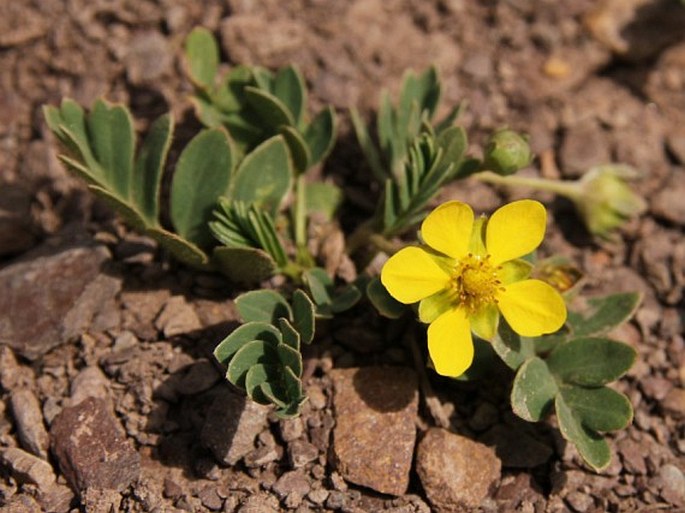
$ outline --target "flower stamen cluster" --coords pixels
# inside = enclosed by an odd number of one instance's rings
[[[486,306],[498,303],[497,293],[505,290],[497,273],[501,266],[493,266],[490,261],[490,255],[480,256],[469,253],[458,262],[451,280],[451,286],[455,292],[460,304],[472,314]]]

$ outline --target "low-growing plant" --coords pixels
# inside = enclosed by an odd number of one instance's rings
[[[354,129],[380,191],[377,209],[346,239],[348,255],[384,252],[389,256],[379,276],[362,274],[368,254],[358,259],[360,277],[352,283],[341,283],[319,266],[308,249],[308,217],[317,210],[332,222],[343,195],[336,186],[307,178],[307,170],[323,163],[335,143],[335,112],[328,106],[313,117],[308,114],[305,81],[292,65],[274,72],[258,67],[238,66],[222,71],[215,37],[206,29],[195,29],[187,38],[185,48],[186,71],[195,89],[191,98],[197,116],[205,126],[182,149],[171,175],[169,197],[161,197],[161,185],[173,136],[173,120],[168,113],[155,121],[139,146],[129,110],[99,99],[88,112],[71,100],[43,109],[48,126],[66,151],[59,159],[136,229],[155,239],[176,258],[193,267],[221,272],[240,285],[253,285],[279,273],[283,287],[248,290],[234,300],[243,323],[216,347],[215,358],[226,366],[226,379],[260,404],[271,404],[282,418],[297,415],[304,401],[302,346],[314,342],[317,319],[332,318],[366,299],[387,319],[416,314],[427,327],[428,362],[438,374],[460,379],[479,379],[477,369],[495,354],[515,373],[511,394],[513,412],[534,423],[555,412],[560,431],[594,470],[607,467],[611,453],[601,434],[626,427],[633,415],[628,398],[606,386],[628,370],[636,358],[634,348],[606,337],[610,330],[628,319],[639,305],[639,294],[618,294],[588,300],[579,309],[581,272],[560,256],[538,261],[534,251],[544,240],[547,210],[536,200],[524,200],[505,205],[488,217],[475,217],[468,204],[451,200],[431,210],[433,199],[445,184],[472,176],[498,184],[523,184],[564,194],[575,202],[590,232],[604,236],[642,208],[642,200],[625,186],[623,167],[598,167],[576,183],[515,177],[518,170],[531,164],[533,156],[525,138],[511,129],[498,130],[486,141],[482,158],[469,155],[466,131],[457,124],[461,107],[452,108],[442,121],[433,121],[440,102],[441,84],[435,69],[406,74],[397,105],[383,92],[374,136],[355,109],[351,113]],[[397,238],[420,226],[417,242],[406,246]],[[167,209],[170,227],[161,223]]]

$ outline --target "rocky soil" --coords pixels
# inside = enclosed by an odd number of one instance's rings
[[[0,410],[0,505],[5,512],[278,512],[411,513],[471,511],[572,512],[685,511],[685,298],[685,31],[685,7],[674,0],[537,1],[393,0],[296,0],[291,2],[238,0],[29,0],[0,2]],[[575,178],[592,166],[612,161],[633,165],[643,173],[636,187],[650,203],[647,215],[628,224],[611,244],[591,240],[567,203],[540,194],[554,217],[543,251],[567,255],[587,274],[586,294],[639,290],[645,298],[634,320],[615,335],[638,349],[638,363],[618,385],[636,409],[633,425],[609,439],[615,454],[611,467],[599,474],[588,471],[551,422],[531,426],[512,415],[507,397],[511,375],[497,367],[487,382],[449,382],[414,364],[405,324],[382,321],[366,303],[321,329],[305,356],[305,382],[309,399],[300,418],[284,421],[227,386],[210,352],[238,323],[232,299],[241,291],[218,276],[194,272],[169,260],[152,241],[129,231],[56,162],[57,148],[42,119],[41,106],[68,96],[88,106],[101,95],[130,105],[142,132],[157,115],[170,109],[188,133],[198,128],[186,97],[190,91],[179,52],[185,35],[198,24],[218,34],[226,61],[275,67],[295,62],[307,78],[312,106],[333,103],[342,118],[340,141],[323,172],[346,189],[345,219],[354,219],[373,210],[376,196],[350,128],[347,108],[354,105],[371,115],[382,87],[397,92],[403,72],[436,63],[444,79],[444,105],[469,102],[464,119],[476,146],[483,134],[503,125],[528,132],[540,160],[526,173]],[[503,200],[533,194],[492,189],[478,182],[461,182],[445,189],[440,197],[470,201],[476,210],[490,211]],[[435,420],[426,401],[441,403],[446,417]]]

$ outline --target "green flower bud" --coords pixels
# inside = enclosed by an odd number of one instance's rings
[[[514,131],[507,129],[496,131],[489,139],[485,147],[483,168],[494,172],[503,176],[511,175],[520,169],[527,166],[531,163],[533,156],[529,145],[526,139],[521,135]]]
[[[605,165],[592,168],[579,180],[580,193],[573,198],[576,207],[582,216],[587,227],[590,232],[601,237],[607,237],[610,231],[618,227],[629,218],[643,213],[646,209],[646,204],[643,198],[633,192],[625,181],[637,177],[637,171],[629,166],[623,165]]]

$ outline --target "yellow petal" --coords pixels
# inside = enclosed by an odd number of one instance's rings
[[[519,200],[506,205],[494,212],[488,222],[486,230],[486,248],[492,259],[493,264],[497,264],[518,258],[529,253],[539,246],[543,239],[546,227],[546,210],[542,204],[533,200]]]
[[[421,236],[425,243],[434,249],[453,258],[460,258],[467,253],[473,225],[474,215],[472,209],[466,204],[456,201],[450,201],[439,206],[428,215],[421,225]]]
[[[564,324],[567,314],[566,306],[562,297],[553,287],[539,280],[530,279],[513,283],[507,286],[505,290],[498,295],[499,309],[513,330],[522,336],[533,337],[556,332]]]
[[[416,246],[412,246],[401,250],[390,258],[385,264],[381,273],[381,282],[395,299],[406,304],[410,304],[425,298],[445,288],[449,281],[449,276],[434,260],[426,251]]]
[[[441,375],[453,377],[457,377],[464,373],[471,365],[474,355],[474,349],[469,322],[463,309],[453,309],[441,315],[428,327],[428,345],[429,353],[435,369]]]
[[[487,341],[491,341],[494,337],[496,333],[499,319],[499,312],[494,305],[490,305],[471,315],[470,318],[471,330],[480,338]]]
[[[419,305],[418,313],[420,321],[424,323],[431,323],[441,315],[452,307],[454,306],[454,297],[452,291],[448,289],[444,289],[422,300]]]

